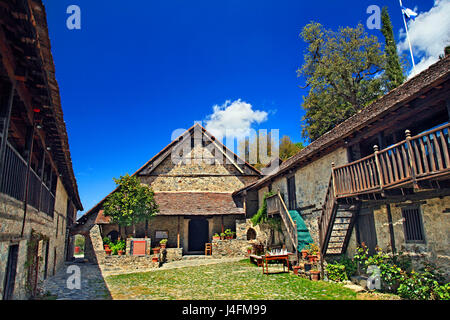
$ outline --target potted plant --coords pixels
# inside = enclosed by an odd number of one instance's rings
[[[308,250],[306,249],[302,249],[301,252],[302,259],[305,259],[306,260],[308,256]]]
[[[112,251],[109,246],[106,248],[105,247],[105,252],[108,256],[111,255]]]
[[[213,236],[213,240],[220,240],[221,237],[220,236],[218,233],[215,233]]]
[[[224,240],[226,235],[226,234],[222,232],[220,235],[221,240]]]
[[[310,271],[311,279],[311,280],[316,281],[320,280],[320,271],[316,269],[318,268],[314,268]]]
[[[157,247],[153,248],[153,250],[154,254],[158,254],[160,252],[160,248],[158,247]]]
[[[167,248],[166,247],[166,246],[168,239],[163,239],[159,242],[160,244],[161,249]]]
[[[116,244],[117,251],[119,256],[120,256],[124,255],[126,246],[126,244],[124,240],[119,240]]]
[[[312,243],[310,244],[309,244],[307,249],[308,251],[308,258],[311,263],[317,262],[318,258],[319,249],[317,245],[313,243]]]
[[[232,239],[233,235],[232,237],[232,233],[231,229],[226,229],[225,232],[226,239]]]
[[[105,249],[110,249],[111,241],[108,237],[105,237],[101,240],[103,240],[104,249],[107,250]]]
[[[250,255],[252,252],[252,247],[248,247],[247,249],[247,253]]]
[[[294,274],[294,275],[298,275],[298,270],[302,268],[301,267],[300,265],[294,265],[296,266],[292,266],[292,267]]]
[[[156,255],[152,257],[152,262],[158,262],[159,260],[158,256]]]

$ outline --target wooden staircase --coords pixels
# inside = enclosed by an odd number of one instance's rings
[[[297,225],[290,215],[285,203],[282,198],[280,192],[272,196],[266,198],[267,208],[267,214],[269,215],[278,214],[279,213],[286,228],[290,239],[294,247],[296,256],[298,255],[298,236]]]
[[[360,205],[358,201],[354,201],[351,199],[347,199],[346,203],[341,203],[335,196],[333,178],[333,176],[331,176],[329,185],[322,212],[322,215],[319,221],[319,227],[320,247],[322,255],[339,255],[345,253],[345,251],[349,241],[353,227]]]
[[[332,172],[319,223],[319,230],[321,249],[323,255],[343,254],[346,250],[353,226],[360,207],[360,198],[373,194],[378,194],[385,198],[385,193],[392,189],[409,188],[416,190],[421,189],[421,184],[433,182],[438,185],[450,180],[450,124],[448,123],[415,136],[411,136],[409,129],[405,131],[406,139],[386,148],[380,151],[375,144],[373,154],[353,162],[337,167],[332,164]]]

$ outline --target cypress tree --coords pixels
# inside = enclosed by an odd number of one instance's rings
[[[385,50],[386,60],[385,75],[387,79],[387,88],[391,90],[399,86],[404,82],[405,78],[403,71],[397,51],[395,39],[394,40],[393,28],[390,17],[388,12],[387,7],[383,7],[382,12],[382,27],[381,31],[385,39]]]

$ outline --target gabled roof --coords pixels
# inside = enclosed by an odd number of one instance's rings
[[[450,55],[447,56],[393,90],[392,90],[374,102],[321,136],[296,154],[286,160],[281,164],[279,169],[275,174],[266,176],[234,192],[234,195],[248,189],[253,189],[268,183],[275,178],[290,170],[301,162],[305,161],[311,157],[329,148],[336,148],[340,142],[355,132],[362,129],[379,118],[394,110],[399,106],[407,103],[415,98],[427,90],[433,87],[450,80]]]
[[[201,130],[204,135],[220,150],[225,154],[239,160],[240,161],[232,161],[233,165],[237,165],[237,162],[242,163],[248,168],[257,176],[261,176],[261,172],[242,159],[240,157],[230,150],[212,135],[202,126],[200,124],[196,123],[187,130],[181,135],[170,143],[148,161],[130,176],[138,175],[153,164],[155,164],[155,169],[162,161],[156,162],[163,157],[167,157],[170,153],[171,148],[181,141],[183,141],[183,138],[194,133],[194,130]],[[98,211],[109,195],[117,191],[117,187],[107,195],[98,203],[81,217],[76,222],[80,224],[84,224],[90,215]],[[218,193],[198,192],[175,192],[181,194],[188,193],[195,194],[195,198],[200,194],[216,194]],[[158,197],[162,200],[166,198],[156,195],[157,194],[164,194],[164,192],[155,193],[155,199]],[[160,211],[164,210],[160,205]],[[232,212],[238,213],[235,209]],[[192,199],[187,201],[189,202],[193,200]],[[219,208],[215,208],[220,211]],[[230,194],[229,193],[231,199],[231,192]]]
[[[233,198],[231,193],[199,192],[155,192],[154,197],[160,208],[158,215],[168,216],[183,215],[236,215],[245,214],[244,209],[237,206]],[[110,223],[110,218],[103,215],[103,210],[101,209],[98,214],[95,221],[96,224],[106,224]]]

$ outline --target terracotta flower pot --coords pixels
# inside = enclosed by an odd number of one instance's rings
[[[105,252],[107,255],[111,255],[112,250],[108,248],[109,249],[105,249]]]
[[[118,255],[120,256],[124,255],[124,251],[122,250],[118,250]]]
[[[299,266],[293,266],[292,269],[293,267],[293,271],[295,275],[298,275],[298,270],[302,268]]]
[[[165,244],[160,244],[160,248],[162,249],[166,248],[166,244],[164,243]]]
[[[218,237],[213,237],[213,240],[220,240],[220,236]]]
[[[156,256],[152,257],[152,262],[158,262],[158,258],[159,257]]]
[[[104,248],[105,250],[110,249],[109,245],[104,245]]]
[[[310,255],[308,256],[309,262],[313,263],[311,262],[316,262],[318,257],[317,255]]]
[[[311,276],[311,280],[315,281],[319,281],[320,279],[320,271],[316,270],[312,270],[314,271],[310,271]]]
[[[250,255],[252,251],[252,249],[247,249],[248,254]]]
[[[153,250],[154,254],[158,254],[160,252],[160,248],[153,248]]]
[[[308,255],[308,251],[306,250],[301,250],[301,254],[303,259],[307,259]]]

